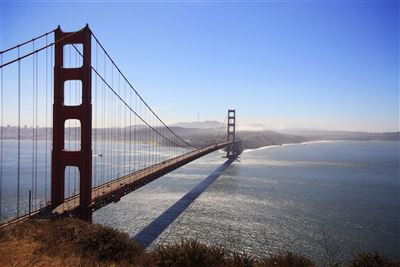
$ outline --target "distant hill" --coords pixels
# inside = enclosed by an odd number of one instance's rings
[[[310,140],[300,136],[289,134],[280,133],[272,131],[239,131],[238,136],[242,141],[244,149],[249,149],[261,147],[271,145],[278,145],[288,143],[297,143],[304,142]],[[185,139],[195,146],[199,147],[212,144],[216,142],[221,142],[226,141],[226,128],[211,128],[205,129],[177,127],[171,127],[177,134]]]
[[[218,128],[222,127],[223,123],[216,121],[205,121],[201,122],[180,122],[172,125],[172,126],[177,127],[188,128],[207,129],[214,128]]]

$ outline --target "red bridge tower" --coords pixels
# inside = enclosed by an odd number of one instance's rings
[[[86,221],[91,221],[92,215],[91,205],[92,173],[92,151],[91,147],[92,139],[92,115],[91,92],[91,32],[87,24],[86,27],[76,33],[64,32],[58,27],[55,32],[55,54],[54,77],[53,130],[52,166],[51,189],[51,204],[54,209],[65,201],[65,170],[67,166],[76,166],[79,170],[80,186],[80,203],[77,216]],[[81,149],[78,151],[65,150],[64,140],[65,138],[65,122],[69,119],[75,119],[80,121],[81,127]],[[65,45],[78,45],[79,43],[83,48],[83,62],[82,66],[74,68],[64,68],[64,55],[63,51]],[[82,97],[80,105],[72,106],[67,106],[64,101],[65,91],[65,81],[78,80],[82,82]]]
[[[230,142],[235,142],[232,144],[228,145],[227,150],[227,158],[232,159],[238,157],[237,148],[235,137],[235,122],[236,124],[235,110],[233,109],[229,109],[228,112],[228,120],[227,137],[227,141]]]

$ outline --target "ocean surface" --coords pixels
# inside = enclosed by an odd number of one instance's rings
[[[270,253],[285,250],[299,251],[321,263],[325,261],[328,254],[334,254],[343,261],[360,251],[379,251],[394,259],[399,259],[400,245],[399,142],[383,141],[325,141],[269,147],[245,151],[238,160],[228,166],[218,178],[205,188],[203,193],[182,211],[149,247],[176,242],[182,239],[194,238],[208,244],[218,244],[230,250],[242,251],[261,257]],[[93,216],[94,222],[113,227],[125,232],[133,237],[139,233],[155,219],[162,214],[222,165],[226,160],[223,152],[217,151],[193,162],[153,182],[122,198],[120,202],[109,205],[95,212]],[[49,193],[43,191],[44,183],[49,189],[49,155],[44,152],[50,147],[43,141],[38,141],[37,168],[32,168],[32,143],[24,140],[21,145],[25,152],[21,154],[21,194],[20,213],[26,212],[28,192],[33,180],[37,182],[37,206],[42,205]],[[4,149],[1,203],[2,219],[15,215],[16,158],[15,149],[16,141],[4,141]],[[125,149],[119,149],[112,162],[106,156],[94,159],[96,174],[95,184],[100,183],[110,175],[117,175],[122,166],[126,166],[130,159]],[[67,195],[78,189],[75,180],[76,175],[72,169],[68,174]],[[145,157],[133,149],[129,152],[137,167]],[[158,151],[159,156],[163,157],[163,151]],[[94,147],[103,147],[98,142]]]
[[[209,244],[220,244],[228,249],[243,251],[261,257],[269,253],[284,250],[299,251],[321,262],[325,262],[329,253],[344,261],[359,251],[379,251],[397,260],[400,254],[399,143],[382,141],[328,141],[268,147],[244,152],[238,161],[229,166],[221,176],[204,192],[154,241],[150,248],[156,245],[172,243],[183,239],[194,238]],[[117,228],[134,236],[226,161],[222,152],[215,152],[183,167],[125,197],[118,203],[108,206],[94,213],[94,222]]]

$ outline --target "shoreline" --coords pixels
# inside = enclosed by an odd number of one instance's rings
[[[362,142],[394,142],[399,143],[400,141],[396,140],[361,140],[341,139],[325,139],[327,140],[322,140],[308,141],[293,143],[286,143],[274,145],[269,145],[256,148],[246,149],[244,149],[242,153],[246,153],[254,151],[267,149],[272,148],[285,146],[292,145],[302,145],[318,143],[328,143],[343,142],[347,141]]]
[[[303,145],[317,143],[331,143],[343,141],[348,141],[346,140],[332,140],[329,139],[325,140],[321,140],[309,141],[294,143],[286,143],[275,145],[271,145],[263,146],[258,148],[248,149],[243,150],[242,154],[243,153],[246,153],[254,151],[267,149],[272,148],[285,146],[292,145]],[[352,140],[355,141],[365,141],[363,140]]]

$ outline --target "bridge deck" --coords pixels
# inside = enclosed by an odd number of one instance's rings
[[[119,201],[121,197],[170,172],[198,158],[222,148],[232,143],[233,142],[225,142],[198,149],[192,151],[146,168],[128,175],[119,178],[92,189],[92,200],[91,209],[94,211],[110,203]],[[71,213],[76,213],[79,206],[79,194],[65,200],[65,202],[52,211],[56,214]]]

